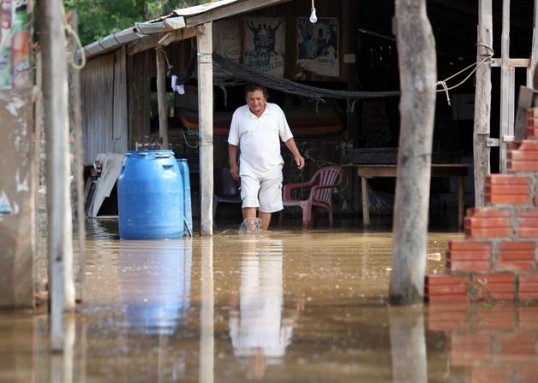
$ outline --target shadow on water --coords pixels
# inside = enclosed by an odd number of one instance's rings
[[[48,352],[48,318],[45,314],[0,313],[0,382],[24,381],[53,382],[235,382],[251,381],[272,382],[534,382],[538,373],[538,307],[490,302],[471,305],[420,305],[409,307],[388,306],[386,299],[391,268],[392,234],[387,231],[364,232],[348,228],[301,230],[285,227],[257,234],[238,235],[236,227],[219,229],[214,236],[158,241],[120,241],[117,237],[117,221],[99,219],[88,225],[84,301],[77,306],[76,314],[67,315],[65,353],[60,355]],[[437,232],[428,236],[428,272],[444,271],[444,254],[449,240],[462,234]]]

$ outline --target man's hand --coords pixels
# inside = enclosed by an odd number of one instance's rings
[[[239,172],[239,166],[235,164],[236,165],[231,165],[230,170],[230,172],[232,176],[235,180],[239,180],[240,179]]]
[[[303,157],[300,155],[296,156],[295,157],[295,161],[297,166],[299,170],[303,169],[305,165],[305,161]]]

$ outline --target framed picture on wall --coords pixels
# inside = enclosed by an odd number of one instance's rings
[[[297,66],[299,71],[310,72],[322,76],[339,77],[339,30],[337,18],[319,18],[317,22],[313,24],[305,16],[297,19]]]
[[[242,50],[242,35],[239,20],[220,20],[213,23],[213,37],[214,45],[213,52],[227,59],[237,62],[241,62]]]
[[[285,56],[285,19],[277,17],[249,17],[244,19],[244,63],[247,67],[279,77],[284,76]]]

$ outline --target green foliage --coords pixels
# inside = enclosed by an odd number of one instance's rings
[[[66,11],[77,8],[79,21],[79,34],[82,44],[85,45],[97,40],[111,33],[123,30],[133,26],[137,22],[142,22],[151,20],[169,14],[174,10],[210,2],[213,1],[192,0],[92,0],[64,0]]]

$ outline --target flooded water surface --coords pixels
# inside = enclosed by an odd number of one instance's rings
[[[233,229],[216,231],[214,236],[162,241],[120,241],[108,225],[114,226],[114,221],[98,223],[91,228],[87,241],[83,300],[66,320],[66,345],[64,354],[51,354],[48,337],[48,316],[44,313],[0,313],[0,382],[315,382],[538,382],[538,307],[491,302],[472,305],[429,305],[410,307],[388,306],[387,299],[391,261],[392,236],[390,232],[365,232],[357,230],[272,230],[264,233],[240,235]],[[460,233],[429,233],[427,272],[443,271],[447,240],[459,237]]]

